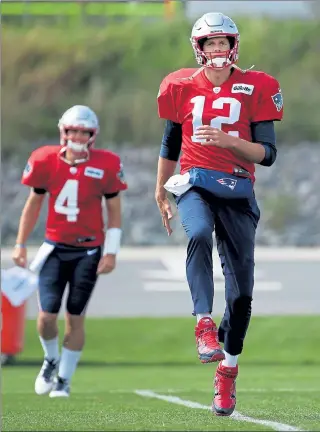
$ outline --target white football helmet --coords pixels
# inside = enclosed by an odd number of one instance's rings
[[[236,24],[227,16],[221,13],[207,13],[197,20],[193,27],[190,40],[195,54],[196,59],[199,65],[216,69],[222,69],[231,65],[237,62],[238,58],[240,36]],[[204,42],[209,38],[218,37],[223,37],[223,36],[228,38],[230,45],[230,50],[224,52],[205,54],[203,51]]]
[[[69,109],[64,113],[59,121],[58,126],[60,133],[60,143],[62,146],[71,148],[75,151],[80,152],[87,151],[89,147],[93,146],[97,135],[99,131],[99,123],[98,118],[94,112],[89,107],[81,105],[75,105]],[[86,131],[90,133],[90,138],[86,144],[80,143],[75,143],[68,139],[67,132],[69,129],[73,129]]]

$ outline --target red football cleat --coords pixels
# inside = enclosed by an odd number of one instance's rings
[[[218,336],[218,331],[216,325],[212,319],[208,317],[205,317],[200,319],[200,320],[195,328],[195,332],[197,348],[198,352],[198,357],[202,363],[209,363],[219,361],[224,359],[225,357],[224,353],[219,343]]]
[[[220,362],[216,371],[214,382],[214,387],[215,393],[212,405],[212,411],[218,416],[230,416],[233,412],[235,408],[236,404],[236,378],[238,374],[238,366],[234,367],[230,367],[222,365],[222,362]]]

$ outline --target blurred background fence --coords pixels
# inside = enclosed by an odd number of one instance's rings
[[[166,74],[176,69],[196,66],[189,39],[193,21],[207,10],[227,12],[237,23],[241,34],[240,67],[247,68],[254,64],[256,70],[262,70],[274,76],[280,81],[284,97],[285,109],[284,121],[277,126],[278,146],[278,161],[271,169],[258,167],[257,194],[262,213],[262,217],[257,239],[259,244],[276,245],[320,245],[320,195],[318,191],[320,152],[319,102],[320,98],[319,71],[320,37],[319,2],[217,2],[213,1],[181,2],[177,1],[121,2],[57,2],[6,1],[1,3],[2,31],[2,192],[6,205],[3,211],[3,242],[10,244],[14,238],[20,213],[27,191],[19,183],[22,169],[31,150],[44,143],[59,143],[57,123],[60,116],[68,107],[78,103],[90,105],[100,117],[101,129],[98,146],[112,148],[122,155],[130,188],[124,199],[125,244],[181,244],[186,240],[177,220],[174,235],[170,240],[164,234],[153,197],[158,153],[164,124],[157,116],[156,98],[160,82]],[[42,236],[45,212],[32,239],[36,244]],[[266,10],[261,7],[266,3],[270,4]]]

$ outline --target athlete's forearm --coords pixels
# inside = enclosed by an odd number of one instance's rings
[[[106,201],[107,205],[107,214],[108,220],[107,229],[114,228],[121,228],[122,219],[121,214],[121,200],[120,195],[119,193],[116,197],[109,199]]]
[[[23,209],[20,219],[17,237],[16,240],[16,244],[24,244],[26,243],[36,224],[39,217],[40,212],[44,196],[45,195],[37,195],[32,192],[27,201]]]
[[[233,147],[231,147],[232,152],[241,158],[248,162],[255,163],[260,163],[265,157],[265,150],[264,146],[258,143],[253,143],[242,139],[237,137],[233,137]]]
[[[106,201],[107,207],[107,211],[108,221],[106,234],[105,241],[103,249],[103,255],[117,255],[120,249],[122,233],[121,226],[121,202],[120,193],[117,196]]]
[[[174,173],[177,163],[176,161],[169,160],[164,158],[160,156],[158,162],[157,180],[156,187],[156,191],[162,191],[164,185],[167,181]]]

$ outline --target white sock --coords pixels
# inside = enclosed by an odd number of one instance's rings
[[[223,367],[224,366],[231,367],[236,367],[238,362],[238,355],[231,355],[225,351],[224,350],[225,358],[222,362]]]
[[[59,361],[59,349],[58,336],[53,339],[47,340],[43,339],[40,335],[39,337],[40,341],[43,349],[45,357],[50,360]]]
[[[82,353],[82,351],[73,351],[63,347],[62,350],[59,368],[58,376],[61,378],[66,379],[70,381],[77,367],[77,365]]]
[[[212,320],[212,318],[211,314],[207,313],[203,313],[205,314],[198,314],[196,315],[197,319],[197,323],[203,318],[208,317],[206,318],[211,318]]]

